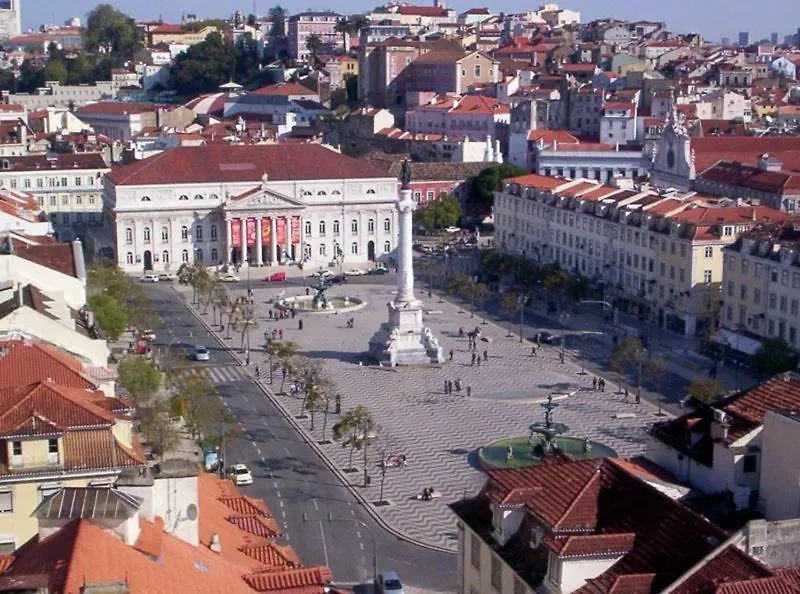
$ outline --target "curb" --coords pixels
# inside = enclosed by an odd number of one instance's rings
[[[437,552],[457,555],[459,552],[420,541],[400,532],[389,524],[373,507],[360,491],[348,481],[342,472],[325,454],[313,438],[299,424],[274,395],[261,381],[253,381],[270,401],[274,404],[289,423],[351,494],[359,501],[367,512],[379,526],[397,538],[414,545]],[[242,360],[236,352],[227,345],[186,300],[182,299],[184,305],[187,309],[213,337],[216,342],[226,350],[235,360],[241,364]],[[184,297],[178,293],[180,298]]]

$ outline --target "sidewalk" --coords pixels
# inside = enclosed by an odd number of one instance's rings
[[[364,365],[364,355],[371,335],[387,317],[385,304],[395,292],[393,286],[359,285],[330,288],[332,295],[343,293],[366,300],[367,307],[351,314],[300,314],[300,318],[278,322],[268,321],[266,300],[275,296],[281,288],[254,287],[260,327],[251,334],[251,361],[265,369],[262,338],[265,329],[282,328],[286,339],[298,342],[304,355],[321,363],[336,392],[342,393],[342,413],[359,404],[369,407],[378,425],[376,443],[368,449],[371,484],[364,489],[362,452],[354,452],[353,463],[358,472],[343,473],[368,502],[379,501],[381,476],[375,453],[381,449],[388,455],[406,455],[407,467],[387,469],[383,496],[391,505],[372,507],[389,526],[411,539],[453,552],[457,545],[456,521],[446,504],[479,491],[486,478],[477,465],[477,449],[495,440],[528,434],[528,424],[544,418],[540,404],[552,391],[575,391],[574,395],[560,402],[554,419],[569,426],[569,435],[603,442],[623,456],[643,454],[648,439],[642,427],[658,419],[652,406],[625,404],[617,394],[579,390],[590,388],[593,375],[579,375],[580,366],[569,360],[560,365],[556,351],[546,349],[537,357],[531,357],[529,343],[520,343],[517,336],[507,337],[506,330],[492,323],[484,325],[454,304],[434,299],[426,303],[425,323],[436,333],[445,353],[454,350],[454,361],[435,367],[393,368]],[[299,419],[302,400],[286,395],[272,396],[332,464],[341,470],[350,467],[349,450],[336,443],[322,443],[323,414],[317,414],[312,432],[309,419]],[[469,330],[477,325],[490,340],[478,349],[487,351],[489,361],[480,367],[471,365],[466,338],[458,338],[459,327]],[[443,394],[445,379],[460,379],[464,388],[461,393]],[[425,502],[415,499],[422,489],[434,487],[443,497]],[[332,426],[340,417],[329,414],[326,438],[331,439]],[[345,319],[354,317],[355,327],[348,330]],[[472,386],[473,397],[466,397],[466,385]],[[272,388],[279,388],[280,371]],[[619,413],[626,413],[633,418],[618,418]],[[299,330],[299,319],[304,322],[304,330]],[[233,346],[235,341],[223,341],[226,345]]]

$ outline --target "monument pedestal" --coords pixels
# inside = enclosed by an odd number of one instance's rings
[[[420,365],[445,362],[441,347],[429,328],[423,326],[421,302],[416,301],[410,302],[392,302],[388,304],[389,322],[382,324],[381,328],[375,333],[370,341],[369,348],[370,355],[382,363],[392,365]]]

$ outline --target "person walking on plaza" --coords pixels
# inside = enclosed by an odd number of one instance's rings
[[[461,381],[460,379],[456,379],[455,382],[455,388],[456,392],[460,392],[461,390]]]
[[[483,353],[484,362],[488,362],[488,350],[484,350]]]
[[[454,353],[453,349],[450,349],[449,352],[449,359],[451,362],[453,361]]]
[[[458,333],[458,337],[461,338],[464,336],[464,332],[463,327],[460,327]]]
[[[641,398],[640,393],[637,389],[637,392],[635,396],[635,404],[639,405]]]
[[[482,357],[478,356],[476,362],[477,362],[477,366],[480,367],[481,365],[481,358]]]
[[[535,344],[531,346],[531,357],[536,357],[537,355],[537,348]]]
[[[627,388],[625,388],[624,392],[625,402],[626,404],[629,403],[629,392]]]
[[[444,380],[444,393],[447,394],[448,392],[448,380]]]
[[[605,387],[606,383],[604,378],[600,378],[599,382],[600,386],[601,392],[605,392]]]
[[[471,356],[471,365],[474,366],[476,362],[476,354],[473,352]]]
[[[597,388],[597,377],[595,376],[592,381],[592,389],[594,392]]]
[[[279,335],[279,339],[282,340],[283,340],[283,330],[282,328],[278,330]]]
[[[467,385],[466,389],[466,393],[468,397],[471,397],[472,391],[472,387],[471,385]]]

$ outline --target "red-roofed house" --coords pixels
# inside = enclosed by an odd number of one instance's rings
[[[266,118],[271,124],[288,126],[289,131],[295,125],[310,126],[322,115],[330,111],[320,103],[320,97],[318,93],[298,83],[292,82],[287,82],[263,87],[247,93],[229,96],[225,101],[224,112],[224,118]]]
[[[469,52],[457,48],[453,49],[435,49],[420,56],[409,65],[406,84],[406,106],[411,107],[427,103],[439,95],[447,94],[462,95],[472,87],[478,85],[496,83],[500,81],[499,62],[490,56],[478,51]]]
[[[483,141],[488,137],[493,141],[502,140],[505,145],[510,117],[510,107],[504,102],[481,95],[466,95],[459,98],[443,96],[436,98],[429,103],[406,112],[406,129],[412,133],[445,134],[449,136],[465,136],[474,141]]]

